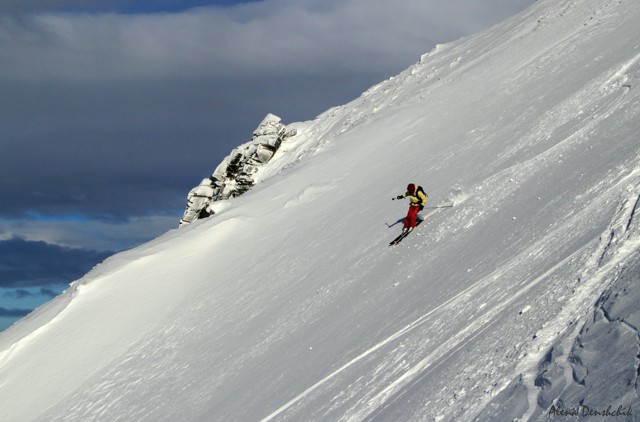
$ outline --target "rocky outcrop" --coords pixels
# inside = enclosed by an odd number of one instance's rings
[[[295,129],[289,131],[278,116],[268,114],[253,133],[252,140],[236,148],[219,164],[210,177],[203,180],[189,192],[185,211],[180,221],[181,227],[198,219],[208,217],[215,214],[211,206],[213,202],[240,196],[256,184],[255,176],[272,158],[284,140],[296,134]]]

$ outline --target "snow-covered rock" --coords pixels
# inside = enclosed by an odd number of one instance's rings
[[[209,178],[207,178],[202,180],[200,184],[192,189],[188,193],[186,209],[180,221],[180,225],[188,224],[200,218],[205,218],[211,215],[213,212],[210,207],[213,198],[216,193],[216,189],[213,185],[213,181]]]
[[[297,130],[293,128],[288,130],[279,117],[272,114],[268,114],[253,133],[252,140],[234,149],[216,168],[210,177],[202,180],[200,184],[192,189],[188,195],[185,211],[180,221],[180,226],[186,225],[198,219],[209,217],[215,213],[212,207],[213,202],[239,196],[256,184],[255,176],[273,157],[281,145],[283,141],[297,134]]]

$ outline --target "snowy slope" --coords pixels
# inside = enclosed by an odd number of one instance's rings
[[[313,121],[296,124],[298,135],[279,150],[261,176],[261,183],[244,196],[216,204],[216,215],[106,260],[62,295],[0,335],[0,421],[134,421],[374,420],[387,421],[546,420],[551,406],[569,410],[583,404],[597,410],[624,404],[640,415],[636,389],[638,369],[637,284],[640,272],[640,141],[640,28],[640,3],[617,0],[539,0],[530,9],[483,33],[438,47],[405,72],[374,87],[350,104],[329,110]],[[397,248],[386,245],[399,232],[407,204],[390,200],[410,182],[421,183],[430,195],[429,206],[454,200],[454,209],[425,210],[426,222]]]

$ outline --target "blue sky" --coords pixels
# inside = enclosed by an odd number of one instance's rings
[[[112,0],[4,0],[0,5],[0,169],[0,289],[0,329],[64,288],[110,254],[143,243],[177,226],[189,189],[209,174],[232,148],[249,140],[252,132],[268,112],[280,116],[285,124],[309,120],[329,108],[352,100],[371,86],[407,68],[436,45],[482,30],[526,8],[534,0],[269,0],[243,1]]]

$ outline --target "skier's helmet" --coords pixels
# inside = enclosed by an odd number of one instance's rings
[[[412,183],[407,186],[407,191],[412,193],[415,192],[416,188],[414,184],[413,185]]]

